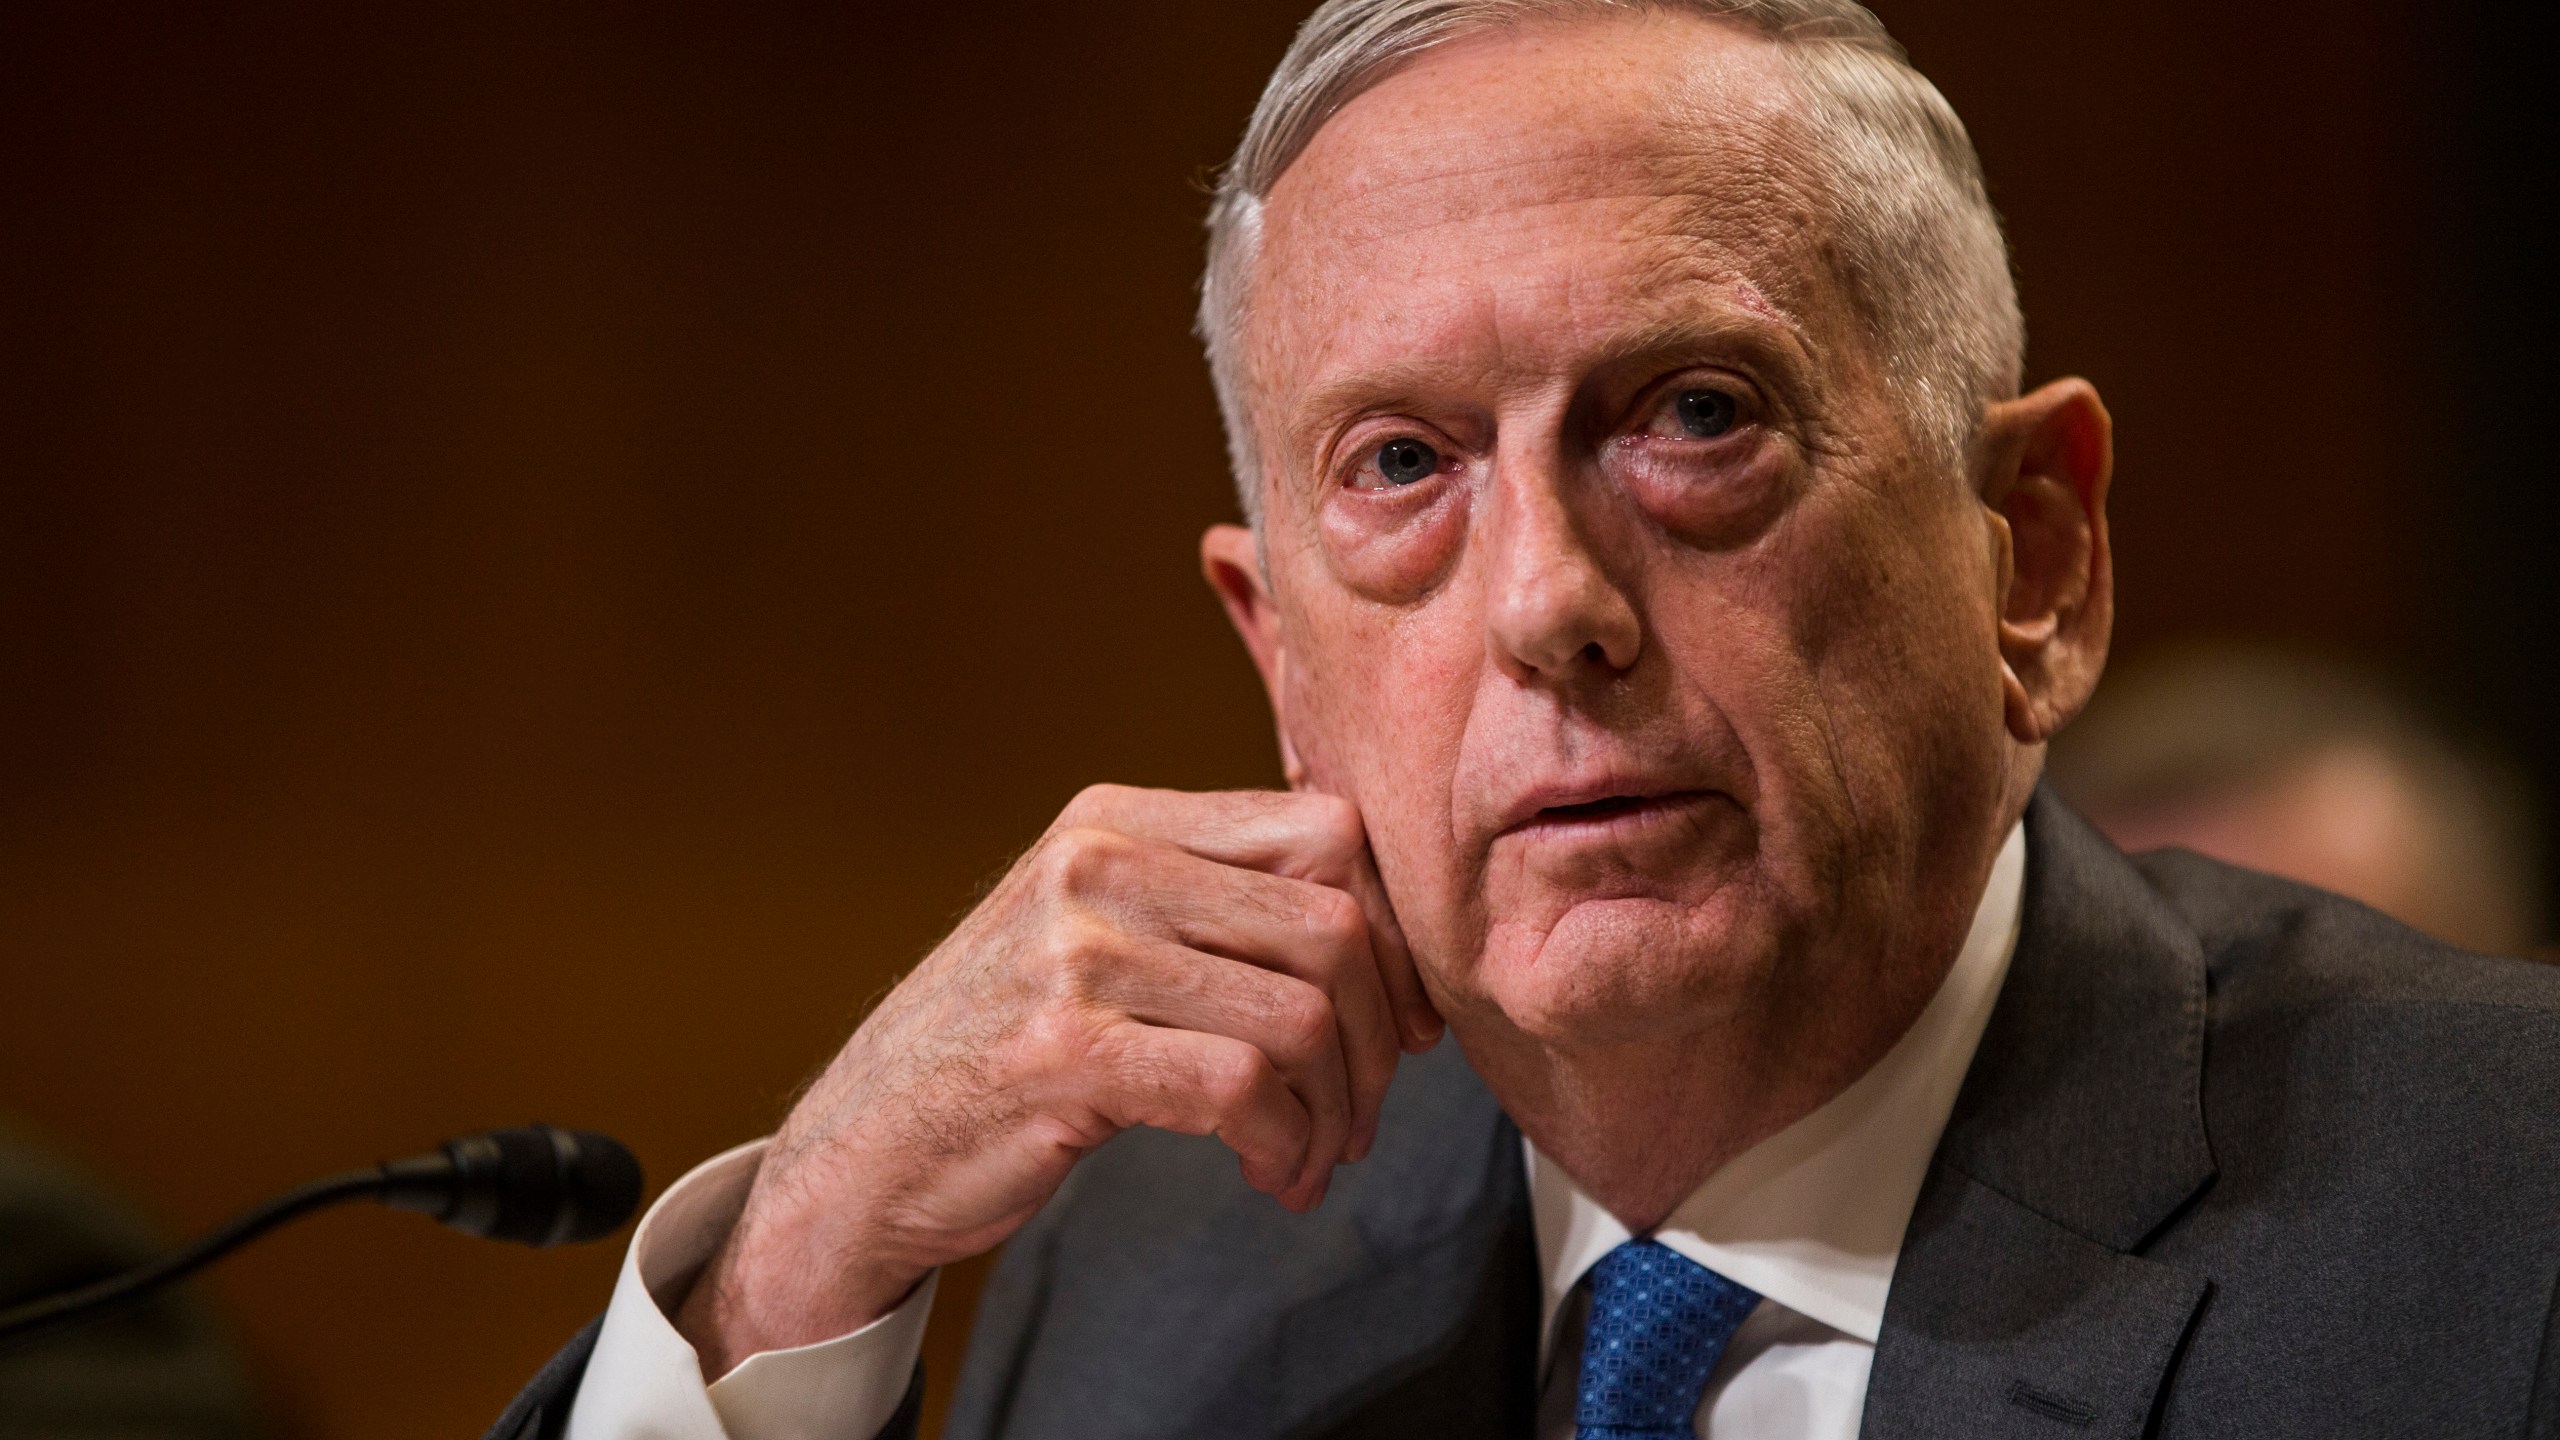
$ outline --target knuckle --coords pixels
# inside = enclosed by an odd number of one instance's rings
[[[1058,824],[1062,827],[1076,828],[1092,824],[1095,817],[1116,813],[1130,793],[1128,787],[1107,782],[1085,787],[1075,795],[1061,813]]]
[[[1034,1073],[1053,1077],[1076,1073],[1091,1067],[1103,1045],[1100,1030],[1085,1013],[1072,1008],[1051,1007],[1036,1014],[1025,1024],[1018,1039],[1025,1062]]]
[[[1336,1022],[1334,1007],[1325,995],[1310,985],[1292,985],[1285,993],[1276,1016],[1281,1043],[1293,1059],[1308,1057],[1321,1052],[1334,1040]]]
[[[1220,1112],[1234,1112],[1250,1106],[1261,1092],[1270,1068],[1266,1059],[1248,1047],[1239,1046],[1219,1051],[1204,1064],[1201,1084],[1208,1099]]]
[[[1307,909],[1307,923],[1316,937],[1338,948],[1356,948],[1364,946],[1368,937],[1365,912],[1359,902],[1345,891],[1324,887],[1317,890]]]
[[[1069,827],[1056,832],[1044,843],[1039,861],[1041,877],[1047,889],[1065,895],[1090,895],[1108,886],[1132,844],[1125,837],[1108,830],[1089,827]]]
[[[1320,839],[1329,850],[1339,853],[1355,850],[1363,843],[1365,834],[1359,811],[1353,803],[1340,797],[1328,795],[1309,795],[1308,799],[1312,822]]]
[[[1117,965],[1121,937],[1113,927],[1089,916],[1072,915],[1055,923],[1049,930],[1043,950],[1047,994],[1054,1000],[1077,1001],[1093,997],[1096,980]]]

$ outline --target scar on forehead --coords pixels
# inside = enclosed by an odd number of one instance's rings
[[[1748,281],[1737,279],[1730,284],[1733,298],[1741,308],[1770,320],[1784,323],[1787,318],[1759,289]]]

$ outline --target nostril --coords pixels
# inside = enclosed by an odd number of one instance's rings
[[[1487,634],[1506,673],[1521,679],[1542,675],[1550,682],[1618,675],[1634,665],[1642,643],[1642,629],[1631,598],[1594,565],[1561,562],[1581,558],[1570,555],[1491,580],[1486,613]]]

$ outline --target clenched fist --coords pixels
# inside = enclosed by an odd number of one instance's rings
[[[816,1342],[852,1330],[895,1307],[931,1268],[991,1250],[1040,1210],[1082,1154],[1138,1124],[1219,1138],[1236,1151],[1248,1182],[1301,1211],[1322,1201],[1334,1166],[1366,1156],[1400,1050],[1426,1050],[1441,1032],[1374,869],[1357,810],[1332,796],[1261,792],[1189,794],[1101,786],[1083,793],[958,928],[875,1010],[799,1104],[767,1150],[740,1222],[686,1299],[677,1322],[713,1378],[755,1353]]]

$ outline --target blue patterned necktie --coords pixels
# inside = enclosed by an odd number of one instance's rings
[[[1759,1302],[1759,1295],[1653,1241],[1632,1239],[1609,1252],[1590,1271],[1590,1314],[1585,1336],[1576,1408],[1577,1440],[1688,1440],[1704,1389],[1734,1333]]]

